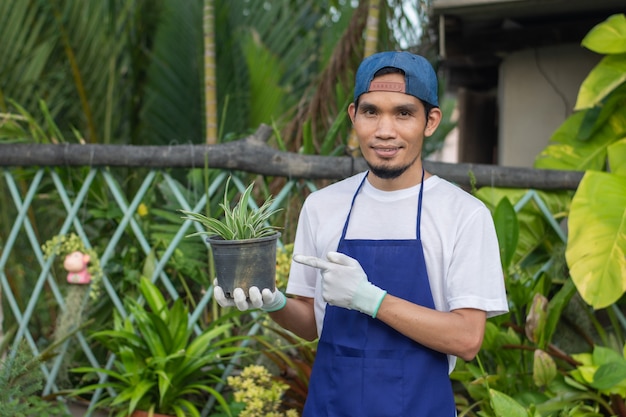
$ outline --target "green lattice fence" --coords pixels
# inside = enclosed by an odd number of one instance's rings
[[[190,322],[197,332],[201,331],[198,322],[209,309],[211,298],[210,280],[201,274],[206,265],[206,248],[199,237],[193,243],[184,237],[200,228],[197,223],[181,221],[176,209],[204,211],[208,202],[221,200],[221,190],[228,176],[226,172],[215,173],[209,178],[208,194],[204,179],[185,179],[184,184],[199,183],[197,187],[186,186],[165,170],[127,171],[114,172],[105,168],[57,168],[53,169],[3,169],[2,224],[0,266],[0,279],[4,317],[4,342],[10,345],[8,360],[17,354],[19,345],[25,345],[30,354],[38,356],[57,339],[58,322],[61,316],[80,314],[87,305],[95,304],[95,324],[104,317],[110,317],[110,312],[98,311],[98,306],[116,309],[122,316],[126,316],[123,299],[140,275],[146,275],[173,299],[186,295],[194,305]],[[69,285],[61,273],[60,259],[45,256],[41,246],[55,235],[67,235],[71,233],[78,235],[87,249],[97,248],[103,273],[98,300],[90,302],[89,291],[84,291],[78,301],[74,298],[68,306]],[[102,366],[105,357],[88,338],[87,328],[75,332],[55,350],[59,353],[40,366],[46,381],[43,395],[59,393],[67,388],[64,367],[77,350],[91,366]],[[314,184],[302,181],[287,181],[275,196],[274,205],[285,205],[304,186],[314,190]],[[246,184],[237,176],[233,176],[233,184],[242,192]],[[74,318],[74,325],[79,326],[85,321]],[[188,249],[194,256],[188,257],[182,248]],[[107,366],[111,366],[113,359],[109,356]],[[210,402],[205,409],[205,416],[211,407]],[[257,326],[250,329],[252,333],[259,331]]]

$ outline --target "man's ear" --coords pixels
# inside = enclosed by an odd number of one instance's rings
[[[441,121],[442,117],[442,113],[440,109],[434,106],[429,112],[427,117],[425,130],[424,132],[425,136],[429,137],[435,132]]]
[[[353,124],[354,124],[356,111],[356,107],[353,101],[352,103],[350,103],[347,110],[350,118]]]

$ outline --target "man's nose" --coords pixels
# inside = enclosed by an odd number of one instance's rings
[[[394,138],[396,134],[395,123],[392,116],[382,115],[378,121],[376,132],[376,136],[382,139]]]

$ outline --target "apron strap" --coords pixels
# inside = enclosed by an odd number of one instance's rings
[[[354,204],[356,198],[366,179],[369,172],[367,170],[363,179],[359,185],[352,199],[352,200],[349,212],[345,222],[340,240],[344,240],[347,230],[350,218]]]
[[[421,231],[420,233],[422,201],[424,184],[424,180],[425,172],[423,167],[422,169],[422,175],[419,193],[418,196],[418,209],[416,227],[416,236],[418,240],[421,240]],[[344,240],[346,235],[347,230],[354,203],[358,194],[364,183],[367,178],[369,171],[366,171],[365,175],[358,187],[352,199],[351,204],[342,232],[340,240]]]
[[[422,175],[419,193],[418,202],[418,209],[416,227],[416,235],[417,239],[421,241],[421,221],[422,201],[424,185],[424,180],[425,172],[423,167],[422,169]]]

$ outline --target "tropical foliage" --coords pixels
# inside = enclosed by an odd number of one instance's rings
[[[179,417],[192,416],[199,417],[204,402],[201,394],[212,394],[222,405],[226,405],[224,398],[214,387],[220,382],[221,369],[230,357],[240,350],[237,338],[223,337],[234,324],[229,320],[212,321],[197,337],[189,321],[189,311],[179,297],[170,307],[156,286],[143,277],[140,284],[146,307],[133,299],[127,300],[130,315],[124,319],[116,315],[114,329],[97,332],[92,336],[106,346],[115,359],[111,368],[81,367],[75,368],[74,372],[109,376],[108,381],[90,384],[74,391],[74,395],[97,392],[105,388],[104,398],[97,402],[99,406],[112,408],[118,417],[124,417],[132,414],[134,410],[140,410],[175,415]]]
[[[604,308],[616,302],[626,290],[626,192],[626,177],[624,173],[626,169],[626,120],[623,109],[626,105],[626,16],[622,14],[612,16],[589,32],[582,42],[583,46],[595,52],[606,55],[589,74],[582,84],[576,104],[577,112],[564,122],[551,139],[551,143],[538,158],[536,167],[587,171],[573,199],[568,223],[569,235],[566,257],[572,278],[583,299],[595,308]]]
[[[586,170],[583,179],[575,194],[484,188],[476,194],[492,208],[499,238],[511,313],[509,317],[499,317],[488,322],[482,350],[475,362],[459,364],[453,375],[466,389],[458,398],[465,416],[626,416],[624,388],[626,375],[623,371],[626,323],[622,309],[626,272],[626,201],[625,160],[626,120],[624,113],[626,80],[623,72],[626,62],[626,17],[617,14],[595,27],[581,43],[596,52],[609,54],[593,69],[581,87],[576,112],[554,133],[549,145],[537,158],[536,168]]]
[[[404,13],[401,1],[377,2],[362,1],[355,10],[353,2],[330,0],[285,0],[270,2],[226,0],[180,2],[175,0],[114,0],[86,5],[82,1],[68,0],[51,3],[2,0],[0,4],[0,36],[4,58],[0,64],[0,112],[15,111],[17,105],[30,114],[39,114],[40,100],[45,100],[50,115],[65,136],[75,129],[85,142],[143,144],[199,143],[204,140],[206,87],[216,93],[217,104],[215,108],[219,140],[225,140],[245,134],[262,123],[277,124],[283,129],[291,149],[296,150],[303,144],[305,131],[312,136],[307,138],[318,150],[323,134],[347,105],[351,73],[363,54],[362,35],[370,8],[378,9],[378,49],[396,48],[400,38],[407,47],[416,47],[424,31],[412,25]],[[205,63],[203,49],[205,44],[215,45],[215,74]],[[428,0],[419,0],[412,8],[420,13],[421,23],[425,28]],[[344,122],[341,131],[331,139],[338,144],[345,140],[348,123]],[[202,16],[205,11],[213,11],[214,16]]]

